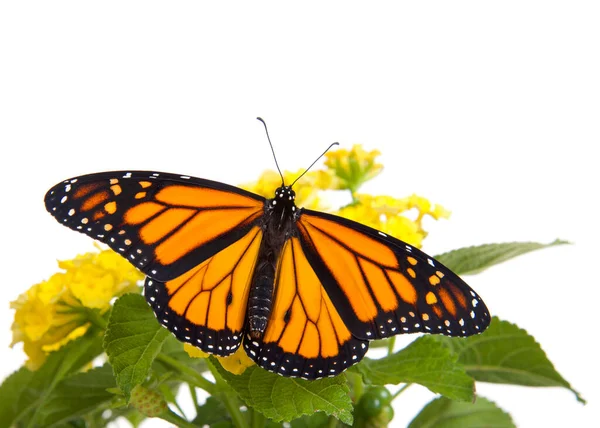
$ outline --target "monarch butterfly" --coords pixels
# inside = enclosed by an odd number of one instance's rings
[[[403,333],[419,332],[466,336],[482,332],[490,323],[489,312],[480,297],[457,275],[418,249],[386,234],[356,222],[330,214],[296,207],[294,190],[283,183],[269,199],[223,183],[174,174],[138,171],[119,171],[86,175],[66,180],[51,188],[45,196],[45,207],[61,224],[103,242],[123,256],[146,275],[144,293],[158,320],[180,340],[191,344],[208,353],[226,356],[236,351],[242,343],[248,356],[261,367],[284,376],[312,379],[336,375],[363,358],[371,341]]]

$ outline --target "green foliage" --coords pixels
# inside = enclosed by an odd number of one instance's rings
[[[44,417],[54,410],[47,404],[52,402],[54,392],[60,395],[63,382],[71,375],[78,372],[102,352],[101,339],[97,330],[92,330],[82,337],[68,344],[59,350],[51,353],[41,368],[34,372],[24,367],[7,378],[0,387],[0,420],[8,426],[14,425],[33,426],[40,425]]]
[[[115,303],[109,320],[103,345],[115,375],[117,384],[128,400],[133,388],[145,380],[156,355],[160,352],[163,343],[169,335],[168,331],[156,322],[155,318],[142,296],[135,294],[131,294],[120,297]]]
[[[130,405],[136,408],[142,414],[149,417],[158,417],[167,411],[167,403],[163,395],[156,391],[145,387],[140,384],[133,388],[130,395]]]
[[[474,403],[457,402],[443,397],[441,397],[430,402],[409,424],[409,428],[478,428],[483,427],[506,428],[514,428],[515,426],[510,416],[492,402],[482,397],[478,397]]]
[[[565,387],[574,393],[578,401],[585,403],[585,401],[556,370],[534,338],[515,325],[494,317],[490,326],[483,334],[462,339],[457,341],[447,337],[437,338],[457,355],[460,363],[464,365],[465,370],[477,381],[540,387]]]
[[[405,383],[418,383],[428,388],[433,392],[442,394],[450,398],[463,401],[472,401],[474,396],[474,381],[465,371],[461,364],[457,363],[457,356],[432,336],[422,336],[405,348],[385,358],[374,360],[366,358],[357,366],[357,370],[361,373],[365,382],[379,385]]]
[[[47,426],[59,425],[84,416],[99,408],[108,407],[116,396],[109,391],[116,386],[115,380],[110,365],[106,364],[104,366],[68,377],[58,385],[45,403],[41,411],[42,417],[42,425]]]
[[[205,403],[197,408],[197,415],[193,422],[196,425],[201,427],[207,425],[216,428],[226,428],[233,427],[233,424],[226,407],[219,399],[211,396],[207,398]]]
[[[312,415],[308,416],[304,416],[297,419],[293,420],[290,424],[292,428],[309,428],[326,427],[330,421],[329,417],[325,413],[317,412]],[[279,427],[281,424],[273,424],[273,426]],[[339,423],[335,425],[342,425]]]
[[[541,249],[558,245],[568,244],[568,242],[558,239],[549,244],[544,244],[532,242],[517,242],[494,244],[488,244],[463,248],[444,253],[435,257],[439,261],[458,275],[467,275],[479,273],[492,266],[526,253]]]
[[[355,409],[355,427],[373,427],[386,426],[392,421],[394,413],[393,409],[391,405],[392,397],[391,393],[384,386],[372,386],[362,395],[356,404]]]
[[[312,381],[283,377],[255,366],[251,366],[241,375],[233,375],[219,367],[219,372],[229,384],[248,406],[263,413],[267,417],[277,422],[284,421],[290,421],[303,415],[308,415],[318,411],[334,416],[346,424],[352,425],[352,404],[348,394],[349,390],[344,375]]]
[[[378,415],[381,411],[383,407],[387,405],[391,402],[392,396],[388,389],[382,386],[373,386],[366,391],[360,398],[356,406],[356,411],[362,413],[364,416],[371,417]]]
[[[488,382],[540,387],[563,387],[573,391],[579,401],[585,401],[555,369],[537,342],[523,329],[494,317],[490,326],[483,334],[466,338],[452,338],[430,335],[420,337],[403,349],[379,359],[367,358],[340,376],[313,381],[282,377],[252,365],[242,375],[234,375],[223,368],[216,358],[190,358],[181,344],[159,324],[141,295],[121,296],[114,304],[107,323],[101,319],[93,320],[96,326],[83,336],[49,355],[42,367],[34,372],[22,368],[7,378],[0,387],[0,420],[4,426],[32,427],[47,426],[100,427],[118,416],[124,416],[137,425],[148,415],[161,417],[173,425],[187,427],[243,428],[264,426],[270,428],[289,422],[292,428],[312,428],[328,426],[384,427],[393,424],[393,397],[383,385],[404,384],[401,390],[415,382],[442,396],[428,403],[411,423],[410,428],[429,427],[443,428],[493,426],[501,428],[514,426],[510,416],[491,401],[475,395],[475,382]],[[529,251],[565,243],[558,241],[548,245],[529,243],[496,244],[460,249],[439,256],[439,261],[460,274],[471,274]],[[173,409],[178,409],[177,393],[179,389],[190,390],[196,404],[197,417],[190,421],[180,412],[168,410],[165,403],[171,403]],[[104,350],[107,362],[100,367],[83,371]],[[195,388],[200,388],[211,394],[204,403],[197,402]],[[393,340],[381,343],[393,349]],[[215,382],[204,376],[208,371],[213,375]]]

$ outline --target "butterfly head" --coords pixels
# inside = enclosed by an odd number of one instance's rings
[[[295,198],[295,192],[290,185],[288,186],[283,185],[276,189],[275,196],[274,200],[280,201],[277,203],[288,204],[294,204]]]
[[[291,186],[283,185],[276,189],[275,193],[274,198],[269,201],[270,206],[274,211],[279,212],[286,212],[289,214],[293,214],[297,209],[295,205],[295,193]]]

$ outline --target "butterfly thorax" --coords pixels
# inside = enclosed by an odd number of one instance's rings
[[[276,269],[278,262],[278,258],[286,241],[291,237],[295,229],[295,222],[300,212],[295,205],[295,193],[290,186],[282,186],[277,189],[274,198],[266,201],[264,218],[262,226],[263,235],[250,290],[247,313],[248,331],[252,338],[259,339],[263,336],[271,313]]]

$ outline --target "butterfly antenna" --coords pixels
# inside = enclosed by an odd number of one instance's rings
[[[264,126],[268,141],[270,145],[275,162],[277,168],[282,180],[282,186],[284,186],[284,178],[282,173],[279,167],[275,154],[273,146],[270,139],[266,123],[265,122],[261,117],[257,117],[257,121],[258,119]]]
[[[290,187],[294,185],[297,181],[311,169],[318,160],[322,157],[334,146],[339,145],[338,141],[330,145],[314,162],[298,177],[297,177],[291,185]]]

